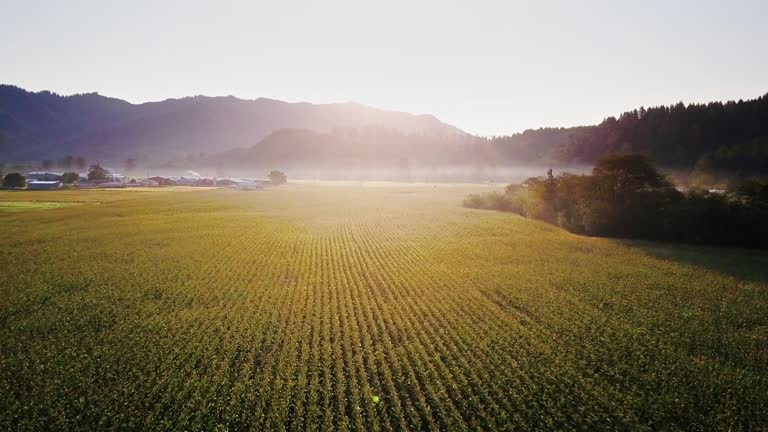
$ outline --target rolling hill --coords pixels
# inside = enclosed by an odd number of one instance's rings
[[[399,131],[433,136],[466,135],[461,130],[441,122],[431,115],[415,115],[401,112],[380,110],[356,103],[318,104],[285,102],[263,98],[249,101],[232,97],[214,97],[198,96],[139,104],[134,104],[94,93],[64,96],[49,92],[30,92],[14,86],[0,85],[0,150],[7,160],[34,160],[55,158],[68,154],[82,155],[90,159],[115,160],[128,157],[156,161],[206,153],[215,153],[253,145],[272,132],[284,128],[299,128],[322,132],[340,128],[357,128],[375,126]]]

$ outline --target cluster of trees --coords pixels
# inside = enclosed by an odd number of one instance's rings
[[[268,177],[273,184],[277,186],[278,185],[286,184],[287,182],[287,175],[281,171],[275,170],[274,170],[269,173]]]
[[[748,101],[713,102],[706,104],[700,104],[661,106],[624,112],[619,118],[610,117],[597,126],[577,132],[564,150],[564,156],[573,160],[593,161],[610,152],[631,152],[647,154],[661,165],[667,167],[692,167],[703,155],[768,137],[768,95]],[[761,144],[766,144],[764,139]]]
[[[7,188],[24,188],[27,184],[27,180],[25,176],[19,173],[13,172],[15,173],[9,173],[3,177],[2,182],[2,187]]]
[[[546,177],[530,178],[521,185],[509,185],[504,192],[468,196],[463,204],[468,207],[504,210],[556,224],[572,232],[598,236],[637,238],[671,241],[749,246],[767,246],[768,242],[768,183],[745,177],[733,182],[726,193],[711,193],[706,190],[680,191],[658,172],[646,156],[634,154],[612,154],[599,159],[591,175],[574,175],[565,173],[555,177],[550,169]]]
[[[603,155],[617,152],[646,154],[662,166],[689,171],[694,170],[694,179],[711,184],[740,172],[749,175],[768,175],[768,94],[753,100],[684,105],[680,103],[673,105],[638,109],[626,112],[617,117],[608,117],[598,125],[567,128],[545,128],[502,137],[489,138],[492,155],[498,163],[514,162],[565,165],[596,162]]]
[[[23,174],[16,172],[11,172],[2,177],[2,187],[7,188],[23,188],[27,186],[27,178]],[[87,179],[91,181],[106,180],[110,179],[111,173],[106,169],[100,166],[100,164],[94,164],[89,167]],[[62,174],[60,181],[65,184],[73,184],[80,180],[80,175],[76,172],[66,172]]]
[[[734,179],[749,176],[768,176],[768,136],[748,141],[744,143],[731,146],[723,146],[713,151],[704,154],[697,161],[691,174],[691,183],[695,185],[715,185],[730,181]]]
[[[6,188],[23,188],[27,186],[27,178],[23,174],[16,172],[12,172],[4,176],[2,182],[2,186]],[[61,182],[65,184],[72,184],[77,182],[80,178],[79,174],[75,172],[65,172],[61,177]]]
[[[61,178],[61,182],[65,184],[73,184],[79,181],[80,177],[80,175],[76,172],[64,172]]]
[[[87,176],[89,181],[100,180],[107,180],[111,178],[111,173],[106,169],[100,166],[100,164],[95,164],[90,166],[88,172]]]

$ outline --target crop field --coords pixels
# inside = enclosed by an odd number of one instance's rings
[[[55,208],[70,205],[70,203],[37,201],[0,201],[0,211],[21,211],[37,209],[44,209]]]
[[[622,430],[768,430],[768,252],[718,248],[579,237],[549,225],[510,214],[466,209],[460,205],[466,193],[490,189],[486,186],[292,184],[257,192],[218,190],[0,192],[0,207],[16,207],[0,214],[0,430]]]

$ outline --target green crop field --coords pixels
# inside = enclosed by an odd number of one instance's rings
[[[768,426],[768,252],[579,237],[549,225],[509,214],[461,208],[462,197],[485,186],[294,184],[258,192],[213,190],[0,192],[0,200],[15,211],[0,211],[0,430],[506,430],[766,430]]]

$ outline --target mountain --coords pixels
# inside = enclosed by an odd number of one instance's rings
[[[431,166],[456,166],[482,162],[483,146],[487,143],[484,139],[465,134],[440,135],[420,133],[410,133],[381,126],[369,126],[358,128],[336,128],[325,133],[306,129],[285,128],[271,133],[256,145],[202,157],[194,163],[210,166],[220,166],[240,168],[254,167],[265,168],[276,165],[286,168],[326,167],[371,169],[382,168],[404,169],[406,165]]]
[[[543,128],[506,136],[486,138],[472,136],[429,115],[417,115],[376,109],[355,103],[324,104],[290,103],[267,99],[244,100],[233,97],[191,97],[140,104],[134,104],[94,93],[64,96],[45,91],[35,93],[0,84],[0,162],[51,159],[68,155],[83,156],[90,160],[121,164],[127,158],[137,158],[140,164],[188,169],[211,168],[265,169],[275,167],[334,172],[353,169],[366,173],[379,169],[402,173],[417,170],[433,172],[459,166],[474,179],[485,178],[489,172],[524,167],[576,168],[589,166],[604,154],[619,152],[641,153],[652,157],[661,168],[708,177],[737,174],[768,175],[768,95],[751,100],[641,108],[607,118],[597,125],[562,128]]]
[[[232,97],[213,97],[199,96],[139,104],[134,104],[94,93],[63,96],[46,91],[30,92],[14,86],[0,84],[0,154],[7,160],[28,160],[51,159],[67,154],[82,155],[92,160],[119,160],[130,157],[154,162],[203,153],[215,153],[253,145],[274,131],[285,128],[296,128],[325,132],[338,128],[382,127],[408,133],[442,136],[465,135],[461,130],[441,122],[433,116],[381,110],[355,103],[320,104],[290,103],[268,99],[245,100]]]

